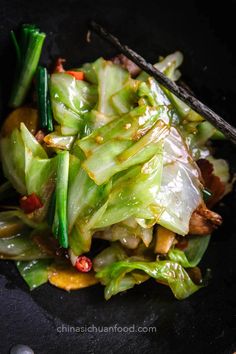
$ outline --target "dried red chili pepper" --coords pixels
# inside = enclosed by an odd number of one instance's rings
[[[76,261],[75,266],[76,267],[78,271],[83,272],[89,272],[92,268],[92,262],[89,257],[83,256],[79,256]]]
[[[43,207],[43,205],[39,197],[34,193],[32,193],[31,195],[25,196],[20,199],[20,208],[27,214],[35,211],[35,210]]]
[[[65,73],[72,76],[77,80],[84,80],[84,76],[85,77],[83,72],[79,71],[78,72],[74,71],[66,71]]]

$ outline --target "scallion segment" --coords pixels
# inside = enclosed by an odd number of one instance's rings
[[[204,188],[202,192],[203,194],[203,199],[206,203],[212,196],[212,192],[206,188]]]
[[[53,127],[53,116],[51,104],[49,92],[48,90],[47,103],[47,128],[48,132],[53,132],[54,128]],[[49,74],[48,76],[48,88],[49,86]]]
[[[21,34],[18,42],[15,35],[13,31],[11,35],[16,51],[17,61],[17,65],[15,79],[11,96],[9,103],[10,107],[18,107],[22,105],[27,94],[29,90],[32,80],[37,68],[41,53],[44,40],[46,35],[40,32],[38,28],[33,25],[23,25],[21,30]]]
[[[67,205],[68,184],[69,162],[69,151],[59,152],[58,157],[57,177],[56,188],[56,201],[54,221],[53,226],[53,230],[55,237],[59,239],[59,242],[62,247],[67,248],[68,246],[68,228]]]
[[[36,80],[37,82],[37,96],[39,113],[40,121],[40,127],[43,128],[47,128],[47,100],[48,84],[47,69],[44,67],[39,66],[37,72]]]
[[[41,129],[45,129],[49,132],[53,132],[53,122],[51,106],[49,94],[49,76],[46,68],[44,67],[39,66],[37,72],[36,78],[37,94],[38,107],[39,111],[40,123],[40,127]]]

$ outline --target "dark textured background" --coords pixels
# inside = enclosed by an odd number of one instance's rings
[[[168,288],[150,281],[124,294],[116,296],[106,303],[103,297],[103,288],[98,286],[69,294],[48,285],[44,286],[30,293],[11,262],[0,262],[0,354],[7,354],[12,344],[23,343],[30,345],[37,354],[67,353],[71,354],[96,353],[135,353],[178,354],[217,353],[232,354],[236,349],[236,316],[235,225],[235,194],[226,199],[224,204],[218,208],[226,220],[218,233],[214,235],[202,263],[202,269],[211,268],[213,277],[208,287],[203,289],[188,299],[180,302],[174,299]],[[157,57],[179,49],[184,53],[185,59],[182,69],[184,79],[191,87],[197,95],[231,122],[235,122],[236,68],[234,53],[235,43],[235,23],[236,1],[228,1],[206,5],[200,1],[144,1],[141,7],[130,1],[60,1],[40,1],[0,0],[0,49],[3,110],[8,92],[14,56],[9,40],[9,31],[23,22],[34,22],[48,35],[43,55],[43,62],[48,63],[58,55],[67,58],[68,65],[76,65],[88,60],[92,60],[102,55],[108,57],[115,53],[109,46],[97,38],[88,45],[85,40],[87,21],[92,18],[98,20],[121,39],[143,55],[150,61],[155,61]],[[63,324],[78,326],[112,326],[116,324],[120,326],[156,326],[156,333],[112,333],[58,333],[56,329]],[[229,143],[221,146],[222,154],[234,162],[235,151]]]

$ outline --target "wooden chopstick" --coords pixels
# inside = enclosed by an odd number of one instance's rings
[[[162,85],[174,94],[183,101],[190,107],[202,116],[211,123],[218,129],[236,145],[236,128],[231,125],[220,116],[182,87],[179,86],[168,78],[151,64],[146,61],[143,57],[138,54],[126,45],[122,45],[118,38],[111,34],[99,24],[93,21],[91,21],[89,25],[90,29],[97,33],[101,37],[108,41],[122,53],[126,56],[142,69],[153,77]]]

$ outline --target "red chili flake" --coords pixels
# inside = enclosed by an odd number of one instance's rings
[[[78,271],[83,272],[89,272],[92,268],[92,262],[89,257],[83,256],[79,256],[76,261],[75,266],[76,267]]]
[[[21,208],[26,214],[34,212],[35,210],[40,208],[44,206],[43,205],[39,197],[34,193],[31,194],[27,196],[23,196],[20,200],[20,206]]]
[[[84,73],[80,71],[76,72],[77,71],[66,71],[65,73],[72,76],[77,80],[84,80]]]

